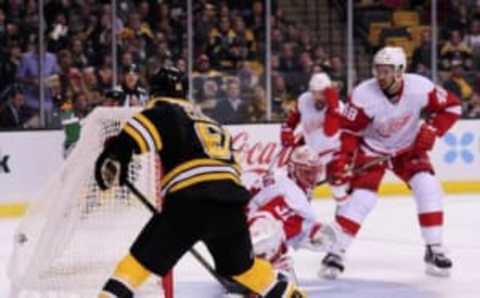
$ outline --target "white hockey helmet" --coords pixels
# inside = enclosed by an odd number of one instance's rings
[[[317,153],[307,146],[303,144],[303,146],[296,148],[291,155],[287,167],[288,174],[290,178],[294,180],[303,190],[307,192],[311,190],[315,185],[318,181],[320,174],[322,174],[324,168],[322,163]]]
[[[326,73],[315,73],[311,78],[309,84],[309,90],[312,91],[321,91],[328,87],[329,87],[333,84],[332,83],[329,77]]]
[[[375,68],[376,65],[392,65],[395,71],[403,73],[406,69],[407,65],[407,61],[405,51],[400,47],[394,47],[388,46],[379,50],[375,55],[373,61],[373,70],[374,76],[376,71]]]

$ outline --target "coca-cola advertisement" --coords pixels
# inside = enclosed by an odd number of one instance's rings
[[[280,170],[284,170],[293,148],[283,147],[280,142],[280,124],[266,124],[264,125],[232,125],[227,127],[232,136],[233,144],[237,159],[240,163],[243,171],[243,175],[242,179],[247,186],[251,186],[262,176],[268,172],[272,172]]]

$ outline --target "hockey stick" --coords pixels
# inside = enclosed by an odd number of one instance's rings
[[[247,291],[250,293],[251,291],[244,286],[236,282],[228,280],[218,274],[215,270],[193,246],[189,251],[198,262],[210,273],[212,277],[216,280],[223,286],[225,290],[231,290],[233,289]],[[159,213],[152,203],[148,201],[144,194],[142,194],[128,179],[124,182],[127,187],[144,206],[154,215]]]
[[[359,174],[366,170],[367,170],[386,161],[393,157],[389,156],[380,156],[367,162],[361,166],[356,168],[352,170],[352,174]],[[317,187],[322,185],[328,182],[328,177],[327,177],[318,182],[315,186]]]
[[[402,149],[396,152],[395,154],[389,155],[380,156],[367,162],[359,167],[356,168],[352,170],[352,174],[359,174],[366,170],[367,170],[373,167],[405,153],[411,150],[413,146],[409,146],[407,147]],[[316,184],[316,186],[320,186],[325,183],[328,182],[328,177],[323,179]]]

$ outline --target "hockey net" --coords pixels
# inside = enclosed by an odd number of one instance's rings
[[[113,271],[117,262],[124,256],[151,214],[125,187],[115,186],[107,191],[100,191],[94,179],[94,164],[107,138],[118,133],[123,125],[139,109],[127,108],[96,108],[84,121],[79,142],[54,176],[50,178],[48,184],[31,203],[15,234],[14,249],[9,265],[8,272],[12,287],[11,297],[95,297]],[[160,163],[156,154],[148,154],[135,157],[129,168],[129,180],[157,206],[160,190],[157,182],[160,175]],[[150,280],[139,294],[140,297],[161,297],[161,291],[156,281]]]

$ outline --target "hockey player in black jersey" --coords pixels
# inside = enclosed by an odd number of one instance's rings
[[[150,151],[158,152],[165,175],[160,180],[164,202],[161,213],[153,215],[131,247],[130,253],[119,262],[115,271],[105,285],[99,297],[113,297],[130,298],[150,274],[164,276],[197,241],[203,241],[213,257],[218,274],[236,281],[262,297],[284,297],[299,298],[307,296],[292,283],[274,271],[268,262],[254,258],[244,210],[245,205],[250,197],[249,192],[241,185],[239,168],[232,153],[230,136],[221,125],[204,115],[194,106],[185,100],[185,81],[176,69],[162,69],[153,77],[151,106],[126,122],[120,134],[108,142],[95,165],[95,177],[100,187],[107,190],[118,178],[120,185],[126,181],[127,169],[133,154],[140,154]]]

